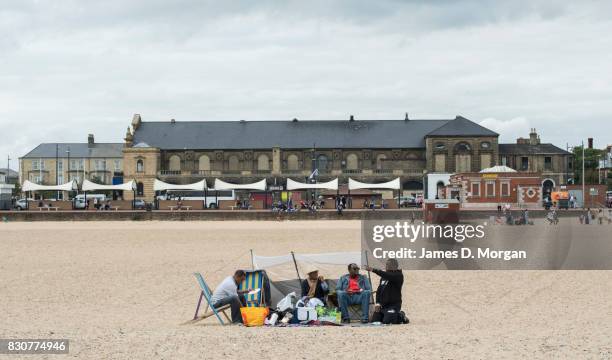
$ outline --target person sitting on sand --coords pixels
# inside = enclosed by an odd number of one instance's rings
[[[350,319],[348,311],[348,305],[361,305],[362,315],[361,323],[368,323],[369,315],[369,305],[371,290],[370,284],[367,278],[359,273],[360,267],[356,264],[353,263],[348,265],[349,274],[342,275],[337,283],[336,292],[338,301],[341,311],[342,323],[350,323]]]
[[[385,271],[365,266],[365,270],[371,271],[381,277],[380,282],[376,292],[376,300],[375,309],[372,318],[372,322],[380,322],[384,324],[397,324],[401,322],[401,318],[400,314],[402,302],[402,287],[404,280],[403,274],[396,259],[391,258],[386,261],[385,267]]]
[[[211,306],[215,308],[230,304],[232,321],[235,325],[237,323],[242,323],[242,316],[241,318],[240,308],[244,306],[244,294],[250,291],[250,289],[238,291],[238,285],[246,279],[246,273],[242,270],[236,270],[233,276],[229,276],[222,281],[213,292],[211,299],[212,303]]]
[[[307,273],[308,277],[302,281],[301,286],[301,296],[306,304],[310,299],[315,298],[319,299],[324,304],[326,303],[325,299],[329,291],[329,287],[322,276],[319,276],[319,270],[312,266]]]

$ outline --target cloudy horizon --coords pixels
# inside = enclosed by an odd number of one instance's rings
[[[222,2],[183,0],[173,2],[109,0],[102,2],[72,0],[49,2],[8,0],[0,6],[0,126],[3,135],[0,144],[0,168],[5,167],[8,154],[15,169],[16,159],[43,142],[86,142],[88,133],[94,133],[97,142],[121,142],[134,113],[141,114],[144,121],[243,120],[320,119],[341,120],[353,115],[358,119],[403,119],[406,112],[414,119],[454,118],[458,114],[500,133],[500,142],[513,142],[535,127],[543,140],[564,148],[593,137],[598,149],[612,143],[612,2],[601,1],[577,2],[545,1],[381,1],[374,3],[364,1],[262,2],[236,1]]]

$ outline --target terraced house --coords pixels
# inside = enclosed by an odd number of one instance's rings
[[[417,120],[406,117],[402,120],[358,120],[352,116],[346,121],[328,120],[251,121],[186,121],[146,122],[136,113],[126,133],[123,154],[123,170],[125,179],[136,179],[138,186],[137,196],[149,199],[154,198],[153,185],[154,179],[177,183],[191,183],[206,178],[211,185],[214,177],[241,184],[264,179],[282,189],[287,178],[305,182],[315,172],[317,181],[327,181],[339,177],[342,184],[350,177],[363,182],[383,182],[400,177],[404,193],[414,194],[447,185],[452,173],[474,172],[500,164],[523,167],[528,171],[544,175],[543,186],[565,185],[572,165],[569,153],[551,144],[542,144],[533,128],[529,139],[519,139],[516,144],[498,144],[499,134],[461,116],[452,119],[430,120]]]
[[[42,143],[19,159],[20,165],[19,175],[21,184],[26,179],[38,184],[49,185],[62,184],[72,180],[82,183],[83,179],[105,184],[115,184],[123,182],[123,143],[95,143],[94,135],[90,134],[86,143]],[[59,197],[67,195],[59,193]]]

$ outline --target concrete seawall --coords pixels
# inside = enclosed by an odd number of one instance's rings
[[[258,220],[267,221],[290,220],[319,220],[323,219],[334,220],[396,219],[422,219],[422,211],[414,209],[409,210],[403,209],[401,210],[345,210],[341,216],[332,210],[324,210],[313,213],[306,211],[280,215],[268,210],[241,210],[227,211],[223,210],[191,211],[63,211],[0,211],[0,218],[4,221],[146,221],[150,220],[161,221],[213,221],[236,220]],[[460,218],[464,220],[488,218],[497,214],[495,210],[486,211],[482,210],[460,211]],[[531,218],[543,218],[548,213],[544,210],[531,210],[529,213]],[[560,217],[578,217],[581,212],[576,210],[558,212]],[[518,217],[521,210],[513,210],[514,217]]]

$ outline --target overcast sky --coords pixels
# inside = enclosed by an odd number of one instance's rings
[[[120,142],[134,113],[140,113],[145,121],[176,119],[180,121],[198,120],[319,119],[347,119],[351,113],[358,119],[402,119],[406,111],[413,118],[453,118],[458,113],[501,133],[500,141],[509,142],[537,127],[543,141],[562,146],[576,144],[592,135],[598,148],[612,142],[612,1],[564,1],[372,1],[214,1],[191,0],[171,1],[151,0],[57,1],[1,0],[0,11],[0,167],[5,167],[7,153],[15,160],[41,142],[82,142],[93,132],[99,142]]]

